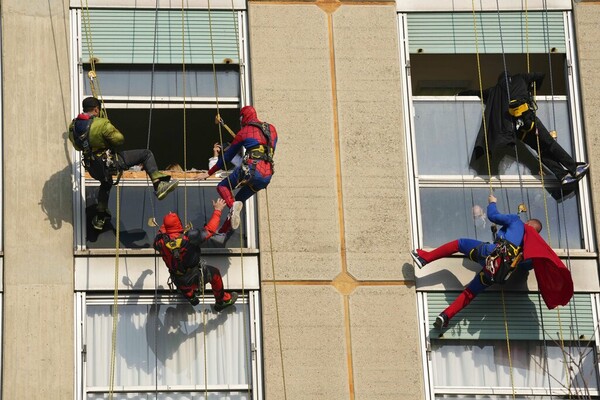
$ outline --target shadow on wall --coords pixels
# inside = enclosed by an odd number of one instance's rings
[[[39,204],[42,210],[46,215],[51,227],[56,230],[62,227],[63,222],[73,225],[73,212],[72,207],[66,207],[65,204],[71,204],[72,188],[72,174],[71,176],[72,165],[69,158],[68,135],[67,131],[62,133],[64,144],[65,154],[68,164],[65,168],[53,174],[45,183],[42,192],[42,196]],[[68,193],[68,198],[63,197]]]

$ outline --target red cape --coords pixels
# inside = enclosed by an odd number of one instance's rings
[[[531,259],[533,264],[538,286],[545,303],[550,310],[560,305],[565,306],[570,301],[574,291],[571,273],[552,249],[544,240],[533,227],[525,224],[525,232],[523,242],[523,255],[524,259]]]

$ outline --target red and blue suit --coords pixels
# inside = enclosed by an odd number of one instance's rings
[[[417,250],[418,254],[428,263],[453,254],[459,252],[469,257],[473,261],[478,262],[483,268],[466,287],[453,303],[443,312],[448,317],[448,321],[457,313],[466,306],[479,294],[494,283],[494,275],[486,268],[486,259],[497,249],[499,241],[505,241],[516,248],[522,248],[525,229],[525,225],[517,214],[501,214],[497,209],[496,202],[488,203],[487,214],[489,221],[502,226],[496,233],[496,243],[484,242],[469,238],[461,238],[445,244],[431,251]],[[518,263],[517,268],[528,270],[533,269],[533,263],[529,260]]]
[[[514,256],[522,249],[522,261],[517,264],[516,268],[529,271],[534,268],[538,287],[546,304],[549,309],[568,304],[573,294],[573,284],[570,272],[551,248],[533,227],[522,222],[517,214],[502,214],[497,210],[496,203],[492,201],[487,208],[487,216],[491,222],[501,225],[496,235],[496,243],[482,242],[474,239],[462,238],[445,244],[431,251],[417,249],[418,255],[428,263],[453,254],[457,252],[464,254],[484,267],[466,287],[463,291],[443,312],[446,316],[448,321],[471,302],[476,296],[494,283],[503,283],[486,266],[486,260],[498,247],[498,243],[502,242],[514,247]]]
[[[233,140],[231,144],[224,152],[217,162],[207,173],[211,175],[225,167],[243,147],[247,153],[241,166],[235,168],[232,173],[218,184],[217,191],[230,209],[235,201],[243,202],[260,190],[266,188],[270,182],[273,174],[273,163],[264,159],[257,159],[252,156],[254,149],[267,149],[271,157],[277,145],[278,135],[274,126],[268,123],[270,138],[266,137],[262,130],[254,124],[263,124],[257,117],[256,110],[251,106],[245,106],[240,111],[242,127]],[[240,188],[234,198],[232,189]]]

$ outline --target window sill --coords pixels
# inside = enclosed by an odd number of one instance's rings
[[[258,255],[260,250],[252,248],[243,248],[240,252],[240,248],[212,248],[208,249],[202,249],[202,255],[241,255],[243,254],[248,255]],[[87,249],[85,250],[76,250],[74,253],[75,257],[113,257],[117,255],[115,249]],[[158,253],[153,249],[145,248],[147,249],[119,249],[119,256],[145,256],[154,255],[158,256]]]

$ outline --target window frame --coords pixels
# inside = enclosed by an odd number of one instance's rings
[[[228,9],[237,14],[238,30],[238,45],[240,58],[239,63],[240,68],[239,79],[240,96],[236,98],[219,98],[219,107],[225,109],[233,109],[240,108],[251,102],[249,76],[249,56],[247,14],[245,7],[239,4],[232,10],[229,2],[227,8],[223,4],[217,5],[214,9]],[[103,96],[108,112],[112,108],[169,108],[181,108],[216,109],[217,101],[216,97],[195,97],[191,98],[173,97],[128,96]],[[95,252],[95,249],[87,249],[86,242],[86,226],[85,217],[86,199],[85,190],[86,186],[95,186],[99,183],[92,179],[85,179],[85,172],[81,164],[82,158],[81,153],[72,149],[73,194],[74,214],[74,248],[76,253]],[[70,14],[71,46],[71,77],[72,81],[71,90],[71,110],[80,110],[81,100],[85,97],[84,84],[83,63],[81,59],[82,49],[82,16],[83,10],[80,4],[71,4]],[[247,228],[246,248],[256,249],[258,244],[256,225],[257,206],[254,196],[245,203],[246,219],[243,224]],[[119,186],[147,186],[147,180],[143,179],[130,179],[121,182]],[[189,180],[185,184],[189,187],[217,186],[218,180],[202,182]],[[140,5],[136,6],[116,5],[115,8],[144,8]],[[185,7],[190,10],[207,9],[207,7]],[[89,8],[105,8],[98,4],[91,4]],[[145,250],[128,249],[128,251],[145,253]],[[172,9],[177,7],[163,6],[158,9]],[[104,248],[99,253],[106,253]]]
[[[419,191],[422,184],[434,184],[442,181],[447,185],[455,184],[468,186],[478,186],[478,179],[484,183],[488,182],[476,177],[471,181],[464,180],[466,176],[456,176],[454,180],[449,177],[439,176],[419,177],[418,172],[415,125],[415,113],[414,100],[420,100],[442,101],[454,98],[447,96],[414,96],[412,92],[408,30],[408,13],[398,13],[398,28],[400,35],[400,66],[404,70],[402,74],[403,85],[405,138],[407,145],[407,161],[409,180],[409,198],[411,205],[411,223],[413,243],[413,247],[421,247],[423,242],[423,227],[421,223],[422,212]],[[568,103],[572,133],[573,157],[581,160],[585,154],[585,149],[583,137],[583,123],[581,113],[581,103],[578,76],[576,72],[578,67],[574,47],[574,32],[572,11],[563,11],[563,27],[565,31],[566,49],[566,57],[568,73],[566,83],[568,94]],[[593,235],[593,225],[589,189],[589,185],[585,183],[579,185],[579,205],[581,212],[581,223],[582,237],[587,256],[595,256],[597,251]],[[519,186],[519,181],[513,176],[503,176],[500,180],[493,178],[491,183],[497,187],[499,183],[509,186]],[[535,178],[523,176],[524,185],[532,185],[536,182]],[[565,97],[554,95],[555,99]],[[545,96],[547,100],[553,96]],[[574,249],[564,249],[569,251]]]
[[[259,328],[262,324],[260,313],[260,293],[256,290],[248,290],[237,300],[248,307],[249,314],[243,317],[250,334],[248,338],[247,348],[250,353],[245,353],[242,357],[248,357],[251,361],[248,385],[208,385],[208,392],[232,391],[246,394],[250,393],[249,399],[257,400],[262,399],[264,395],[262,385],[263,374],[262,367],[262,335]],[[88,393],[109,393],[99,387],[88,387],[86,376],[88,343],[86,343],[87,329],[86,321],[88,305],[113,305],[114,297],[108,294],[79,292],[75,292],[74,296],[75,308],[75,352],[76,400],[86,400]],[[204,386],[192,385],[156,385],[151,386],[137,386],[127,390],[127,386],[122,386],[115,388],[115,393],[144,393],[157,391],[161,393],[188,392],[204,392]],[[119,294],[118,304],[154,304],[154,294],[138,294],[129,292],[125,294]],[[158,305],[171,305],[188,303],[176,295],[168,295],[163,293],[158,294]],[[206,301],[209,305],[212,301],[212,296],[207,296]]]
[[[446,387],[440,386],[436,387],[433,376],[433,363],[431,339],[429,333],[431,330],[429,326],[427,292],[423,291],[417,291],[417,315],[420,333],[419,338],[419,343],[421,350],[421,361],[424,374],[426,392],[424,397],[428,400],[436,399],[436,395],[512,395],[512,388],[501,388],[485,386],[478,386],[464,387],[466,386]],[[542,396],[549,399],[557,395],[567,395],[569,390],[558,386],[553,382],[550,389],[546,388],[529,388],[527,389],[515,387],[515,393],[517,397],[531,395],[535,395]],[[600,302],[600,293],[589,293],[592,309],[593,326],[595,327],[594,336],[592,347],[596,353],[600,350],[600,339],[598,334]],[[544,340],[527,340],[526,342],[543,346]],[[591,395],[596,396],[600,395],[600,387],[590,391]],[[596,372],[600,371],[600,359],[596,359],[595,366]],[[569,344],[573,347],[577,347],[576,341],[565,341],[565,345]],[[473,344],[476,345],[479,339],[472,339]],[[460,339],[463,341],[468,341],[471,339]],[[511,342],[517,342],[514,338]],[[443,339],[433,339],[436,340],[445,340]],[[598,382],[600,386],[600,380]]]
[[[413,100],[417,97],[412,94],[410,53],[408,42],[408,13],[412,11],[418,12],[429,11],[471,11],[471,5],[461,1],[451,6],[428,0],[411,2],[397,2],[398,29],[400,42],[399,49],[399,58],[401,71],[405,142],[407,147],[405,152],[408,177],[408,195],[411,211],[410,215],[411,233],[413,248],[421,247],[423,240],[422,212],[419,194],[420,188],[442,183],[464,186],[463,176],[458,176],[453,179],[442,176],[429,176],[424,180],[418,175],[417,156],[415,132],[415,110]],[[568,103],[572,133],[573,157],[581,159],[586,154],[585,147],[577,60],[574,45],[574,25],[571,4],[557,2],[548,8],[562,10],[566,45],[567,76],[566,80]],[[476,395],[483,394],[498,394],[502,392],[491,388],[450,389],[443,391],[435,388],[432,365],[430,332],[427,301],[427,291],[459,289],[463,288],[447,288],[437,282],[428,281],[419,286],[421,272],[416,270],[417,313],[420,349],[426,400],[433,400],[437,395],[467,393]],[[567,264],[571,267],[571,259],[575,256],[573,262],[576,266],[592,263],[595,271],[597,251],[594,236],[594,228],[591,210],[590,186],[584,182],[579,188],[579,206],[582,211],[581,226],[584,250],[579,252],[568,249],[556,251],[563,257],[567,257]],[[589,293],[592,298],[593,322],[596,332],[600,326],[600,294],[596,283],[586,286],[580,274],[575,273],[576,289]],[[503,176],[501,181],[495,178],[491,180],[496,187],[500,182],[505,186],[520,187],[519,177]],[[519,391],[521,395],[540,394],[549,398],[554,394],[554,387],[551,394],[547,389],[539,391]],[[466,269],[457,273],[463,283],[468,279],[472,279],[473,271]],[[480,178],[468,183],[468,187],[482,187],[489,186],[488,182]],[[523,177],[524,186],[536,187],[537,179],[532,176]],[[600,341],[597,333],[594,333],[595,351],[600,348]],[[501,10],[520,9],[516,4],[503,6]],[[446,96],[426,96],[427,99],[438,100]],[[450,259],[450,265],[460,264],[460,259]],[[512,395],[512,390],[505,390],[503,394]],[[596,359],[596,369],[600,369],[600,362]],[[539,10],[541,6],[536,4],[535,8]]]

